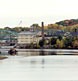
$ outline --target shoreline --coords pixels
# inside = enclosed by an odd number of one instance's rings
[[[0,60],[7,59],[9,57],[6,57],[0,56]]]

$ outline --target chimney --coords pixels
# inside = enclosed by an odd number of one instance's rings
[[[42,24],[42,40],[44,40],[44,22],[40,23]]]

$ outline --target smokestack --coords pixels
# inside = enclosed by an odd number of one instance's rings
[[[44,22],[40,23],[42,24],[42,40],[44,40]]]

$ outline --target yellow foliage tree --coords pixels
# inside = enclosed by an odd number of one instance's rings
[[[78,48],[78,41],[76,39],[73,43],[73,48],[77,48],[76,47]]]
[[[58,28],[58,24],[53,24],[53,28],[57,29]]]
[[[64,43],[62,39],[60,42],[60,47],[63,48],[64,47]]]
[[[56,44],[59,49],[60,46],[60,41],[61,40],[57,39]]]
[[[44,26],[44,29],[48,29],[48,26]]]
[[[59,29],[62,30],[63,30],[63,25],[59,25]]]
[[[47,28],[48,26],[48,30],[49,29],[53,28],[53,24],[48,24]]]

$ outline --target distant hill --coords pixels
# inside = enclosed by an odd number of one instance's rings
[[[72,26],[78,24],[78,19],[71,19],[69,20],[65,20],[58,22],[56,22],[56,24],[66,26]]]

